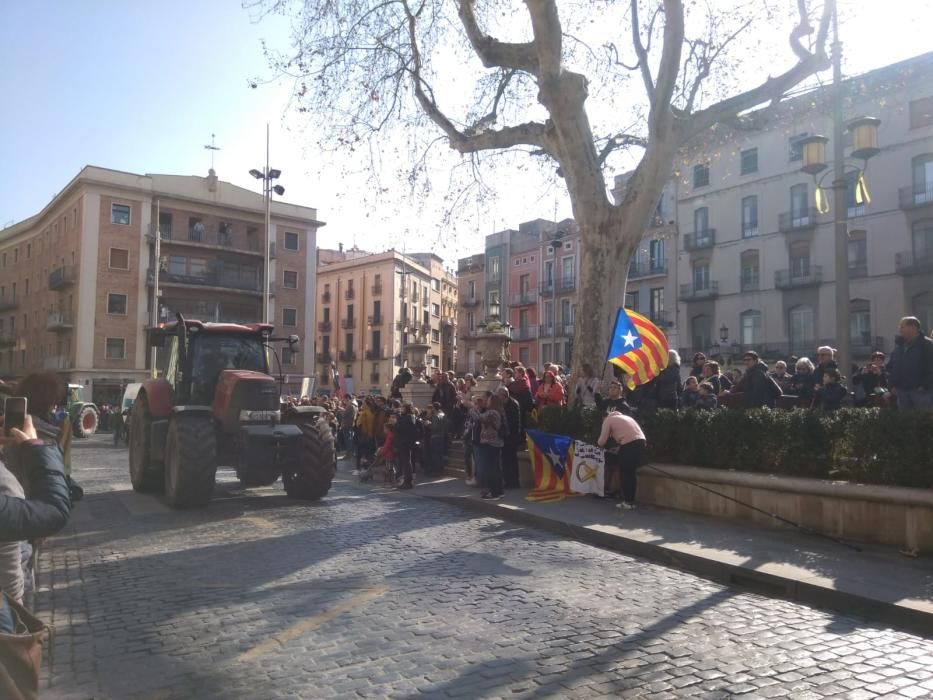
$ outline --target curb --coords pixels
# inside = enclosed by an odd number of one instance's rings
[[[669,567],[694,574],[721,584],[738,587],[763,596],[786,599],[883,623],[933,639],[933,613],[862,595],[750,569],[741,566],[671,549],[661,546],[546,517],[500,504],[487,502],[468,496],[449,496],[420,493],[415,489],[413,494],[471,511],[536,528],[609,550],[632,555]]]

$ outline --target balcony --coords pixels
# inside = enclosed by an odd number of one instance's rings
[[[373,284],[371,290],[372,296],[381,296],[383,289],[381,284]]]
[[[49,274],[48,283],[50,290],[60,290],[65,289],[73,285],[75,281],[75,272],[74,267],[70,265],[62,266],[55,269]]]
[[[867,259],[861,259],[859,260],[850,260],[848,264],[849,274],[850,278],[864,278],[868,276],[868,270]]]
[[[740,278],[740,291],[743,292],[760,291],[760,277],[756,270],[755,274],[742,274]]]
[[[709,249],[715,245],[715,235],[716,229],[711,228],[687,234],[684,237],[684,251],[695,251]]]
[[[869,358],[872,352],[879,351],[885,352],[886,338],[878,336],[874,337],[869,336],[851,339],[851,352],[854,357],[860,357]]]
[[[218,272],[209,272],[203,275],[182,275],[169,273],[162,271],[159,276],[159,287],[166,286],[197,287],[211,287],[225,291],[235,291],[263,295],[263,283],[255,278],[245,277],[233,274],[226,274],[222,271]],[[151,268],[147,274],[147,282],[150,286],[154,284],[154,273]],[[275,293],[274,282],[270,287],[270,295]]]
[[[812,265],[806,271],[782,270],[775,271],[775,289],[792,289],[816,286],[822,283],[823,272],[822,266]]]
[[[218,232],[216,242],[208,242],[208,232],[198,233],[190,230],[187,238],[177,238],[173,236],[172,228],[162,226],[160,241],[162,245],[181,246],[202,250],[221,251],[263,258],[261,244],[249,239],[246,248],[236,247],[231,236]],[[146,236],[146,240],[151,243],[155,241],[156,226],[150,224],[150,229]],[[270,258],[275,259],[274,242],[270,242]]]
[[[901,252],[896,254],[895,263],[897,274],[908,276],[920,274],[925,274],[933,272],[933,250],[921,250]]]
[[[333,355],[329,352],[316,353],[316,362],[323,364],[331,364],[333,361]]]
[[[663,311],[651,311],[648,316],[650,321],[660,328],[664,328],[673,326],[673,323],[670,319],[668,313],[662,310]]]
[[[460,299],[460,305],[465,308],[474,308],[479,306],[482,302],[481,298],[477,297],[464,297]]]
[[[6,299],[8,298],[0,298],[0,312],[4,311],[15,310],[18,306],[18,300],[15,298]]]
[[[339,354],[340,362],[354,362],[357,358],[355,351],[341,351]]]
[[[667,274],[667,268],[666,261],[660,260],[651,261],[635,262],[630,263],[628,276],[629,280],[659,276],[663,276]]]
[[[333,326],[331,321],[322,321],[318,323],[318,328],[319,332],[326,333],[332,331]]]
[[[355,291],[353,288],[349,288],[345,290],[344,295],[345,300],[350,301],[348,300],[353,300],[355,297]]]
[[[56,311],[48,313],[47,320],[46,329],[50,331],[54,331],[58,332],[69,331],[73,329],[73,320],[70,312]]]
[[[524,341],[533,340],[538,337],[538,326],[519,326],[517,327],[513,327],[512,332],[512,341]]]
[[[15,345],[16,341],[16,335],[14,331],[6,330],[0,332],[0,347],[10,347]]]
[[[558,337],[570,338],[574,337],[575,327],[573,323],[562,323],[557,328],[557,333]]]
[[[403,332],[409,332],[410,324],[408,320],[404,318],[396,322],[396,330]]]
[[[73,364],[69,356],[52,356],[44,359],[43,362],[43,368],[46,370],[65,370],[72,369]]]
[[[919,207],[924,207],[933,205],[933,182],[926,182],[913,185],[907,187],[899,188],[899,203],[901,209],[911,209]]]
[[[370,376],[370,383],[373,384],[379,384],[380,382],[380,374],[378,373],[371,373]]]
[[[709,281],[703,284],[689,283],[680,285],[680,299],[683,301],[696,301],[711,300],[718,297],[718,281]]]
[[[341,320],[341,328],[345,330],[354,330],[357,326],[357,322],[355,318],[349,318]]]
[[[571,293],[576,290],[576,280],[574,276],[568,276],[555,281],[555,287],[558,294]]]
[[[331,293],[328,291],[326,291],[322,293],[321,298],[322,303],[327,304],[331,302]]]
[[[384,322],[384,318],[381,314],[379,315],[370,315],[368,318],[368,325],[373,326],[382,326]]]
[[[818,218],[819,214],[815,207],[811,207],[799,212],[794,211],[781,213],[779,216],[779,231],[783,233],[812,231],[818,223]]]
[[[512,294],[510,298],[510,305],[513,307],[518,307],[532,305],[536,303],[537,299],[530,290],[527,290],[516,294]]]
[[[365,353],[365,359],[375,361],[382,359],[380,350],[367,350]]]
[[[486,278],[486,282],[495,284],[500,282],[502,278],[501,270],[493,270],[488,272]]]

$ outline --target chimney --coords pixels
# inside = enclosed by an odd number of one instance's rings
[[[212,167],[209,171],[207,178],[208,187],[209,191],[213,192],[217,192],[217,185],[218,179],[215,171]]]

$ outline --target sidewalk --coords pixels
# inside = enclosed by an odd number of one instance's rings
[[[866,545],[861,553],[795,529],[767,529],[744,523],[648,506],[625,512],[615,509],[613,501],[584,496],[571,497],[556,503],[535,503],[524,500],[525,490],[509,491],[503,501],[481,501],[478,489],[466,487],[460,478],[442,477],[418,483],[412,493],[494,517],[544,529],[601,547],[645,558],[731,585],[737,585],[765,595],[784,597],[892,624],[933,637],[933,559],[911,558],[880,546]]]

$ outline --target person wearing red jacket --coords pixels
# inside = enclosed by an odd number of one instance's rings
[[[554,372],[549,370],[545,372],[543,380],[539,386],[535,399],[537,408],[540,409],[546,406],[560,406],[564,405],[564,388],[556,379]]]

